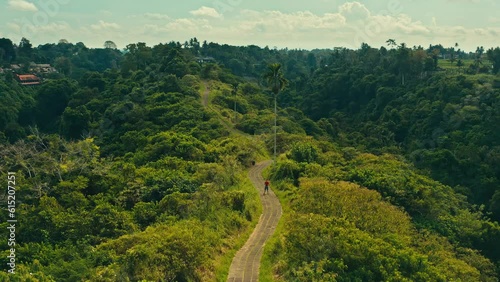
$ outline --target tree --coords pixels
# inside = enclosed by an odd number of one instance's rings
[[[478,73],[481,65],[483,64],[483,58],[484,48],[482,45],[481,47],[477,47],[475,54],[474,62],[473,65],[474,70],[475,68],[476,73]]]
[[[398,49],[397,54],[397,63],[400,75],[401,75],[402,85],[405,85],[405,76],[408,72],[410,68],[410,50],[407,48],[405,43],[401,43]]]
[[[235,123],[237,120],[237,99],[238,85],[240,84],[236,83],[233,86],[232,94],[234,95],[234,105]]]
[[[32,45],[29,40],[23,37],[20,42],[18,49],[18,53],[20,57],[23,56],[21,57],[31,58],[32,52]]]
[[[134,70],[138,68],[142,69],[153,62],[153,57],[152,48],[147,46],[145,42],[139,42],[136,44],[128,44],[125,50],[129,52],[125,55],[125,62],[129,62],[133,68],[130,69]]]
[[[452,48],[449,48],[449,52],[450,56],[449,61],[451,62],[452,66],[456,60],[455,50],[454,47],[450,47]]]
[[[456,65],[459,69],[460,71],[464,65],[463,61],[460,59],[459,58]]]
[[[37,96],[36,115],[36,119],[41,129],[49,131],[52,130],[57,119],[62,115],[66,108],[70,98],[77,88],[70,80],[51,80],[44,84],[39,88]]]
[[[496,47],[495,49],[492,48],[487,51],[487,55],[489,60],[491,61],[493,65],[493,69],[492,70],[493,74],[497,74],[499,72],[500,68],[500,47]]]
[[[3,50],[3,52],[0,52],[1,55],[2,53],[2,58],[0,58],[7,62],[11,62],[11,61],[15,60],[16,56],[14,46],[11,40],[6,38],[0,38],[0,50]]]
[[[188,70],[186,62],[179,49],[171,49],[168,54],[161,62],[160,71],[163,72],[170,74],[174,74],[178,77],[181,78],[188,73]]]
[[[88,129],[90,122],[91,114],[89,110],[84,106],[79,106],[74,109],[70,107],[66,107],[62,115],[61,128],[61,134],[72,139],[77,139],[82,136],[84,131]]]
[[[54,67],[61,73],[65,75],[70,75],[71,73],[72,65],[70,60],[66,57],[59,57],[55,59]]]
[[[268,65],[268,69],[264,76],[264,78],[267,82],[270,89],[274,95],[274,112],[275,116],[274,121],[274,164],[276,164],[276,152],[277,118],[277,95],[288,85],[288,81],[285,78],[281,70],[281,64],[277,63],[273,63]]]
[[[388,46],[392,47],[392,48],[396,46],[397,46],[396,40],[394,39],[388,39],[386,42]]]
[[[115,43],[113,41],[107,40],[106,42],[105,40],[104,47],[106,48],[113,49],[117,49],[117,47]]]
[[[307,63],[308,67],[312,69],[316,69],[317,65],[317,59],[315,55],[313,54],[315,53],[309,53],[307,56]]]

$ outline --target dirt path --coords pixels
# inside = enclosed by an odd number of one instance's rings
[[[249,176],[255,188],[259,191],[261,200],[263,207],[263,212],[255,229],[245,244],[236,254],[231,264],[227,281],[232,282],[237,282],[258,281],[260,262],[264,246],[267,240],[274,232],[282,213],[280,202],[272,190],[272,184],[268,195],[262,195],[264,188],[264,180],[261,174],[263,170],[273,161],[264,161],[251,168],[249,172]]]
[[[209,95],[210,91],[209,84],[207,81],[203,81],[203,82],[205,89],[203,93],[202,94],[202,103],[203,107],[210,110],[212,108],[209,104]],[[244,133],[237,130],[227,121],[219,114],[218,113],[218,118],[221,123],[227,131],[234,134],[234,133],[242,135],[246,135]]]
[[[205,87],[204,94],[203,92],[202,99],[202,103],[205,108],[208,106],[209,96],[209,86],[207,82],[203,82]]]

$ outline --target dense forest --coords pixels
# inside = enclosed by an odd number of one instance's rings
[[[364,44],[358,49],[289,50],[200,42],[195,38],[150,46],[138,41],[119,51],[111,40],[102,48],[88,48],[81,42],[74,44],[64,40],[35,47],[24,37],[18,45],[7,38],[0,38],[0,173],[3,180],[12,171],[16,177],[16,274],[0,273],[1,281],[225,281],[231,259],[256,225],[261,209],[258,194],[245,176],[251,162],[273,158],[274,97],[277,101],[277,163],[266,172],[283,204],[284,214],[276,233],[266,246],[261,281],[499,281],[500,273],[500,137],[500,47],[466,53],[456,46],[409,47],[390,38],[380,49]],[[264,76],[271,63],[279,63],[284,88],[276,91]],[[40,85],[22,86],[15,75],[29,73],[41,78]],[[8,230],[7,189],[2,194],[1,229]],[[11,252],[5,232],[0,262],[6,266]],[[55,70],[43,72],[33,69],[34,64],[49,64]],[[202,97],[208,93],[209,105],[202,104]]]

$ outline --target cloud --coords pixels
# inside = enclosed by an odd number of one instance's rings
[[[156,13],[147,13],[143,15],[145,18],[155,20],[168,20],[171,18],[168,15]]]
[[[24,11],[29,11],[34,12],[38,11],[38,8],[33,3],[23,0],[9,0],[8,3],[9,7],[15,10]]]
[[[214,8],[206,7],[207,6],[202,6],[202,7],[196,10],[190,11],[191,14],[196,16],[200,16],[216,18],[220,18],[223,16],[217,12]]]
[[[500,18],[495,17],[491,17],[487,20],[491,23],[495,23],[496,24],[500,23]]]
[[[100,10],[99,13],[100,16],[103,17],[112,17],[113,15],[114,14],[110,11],[106,10]]]
[[[354,21],[363,20],[369,17],[370,17],[371,13],[364,5],[358,2],[347,2],[343,4],[338,8],[340,14],[347,18],[349,22],[350,21]]]
[[[182,34],[186,37],[185,40],[190,36],[196,36],[201,32],[205,33],[213,29],[213,28],[206,19],[197,19],[179,18],[162,25],[156,24],[146,24],[141,27],[137,32],[143,34],[155,35],[176,34]]]
[[[351,48],[357,48],[364,42],[370,44],[383,44],[387,38],[395,38],[399,39],[420,36],[432,36],[431,28],[405,14],[397,14],[389,15],[385,12],[376,13],[372,12],[364,5],[358,2],[348,2],[338,6],[338,13],[315,14],[309,11],[286,13],[279,11],[264,11],[242,10],[237,20],[233,23],[227,25],[234,36],[239,37],[243,34],[252,38],[262,38],[274,42],[281,41],[310,46],[317,44],[324,46],[326,41],[333,45]],[[221,33],[229,33],[219,29]],[[277,45],[276,42],[269,45]]]
[[[340,1],[327,12],[314,12],[306,10],[289,12],[273,10],[254,10],[234,9],[232,13],[223,16],[212,8],[204,7],[192,11],[186,17],[174,18],[162,13],[139,13],[121,21],[115,13],[110,17],[105,17],[102,12],[97,19],[107,19],[87,23],[67,25],[61,24],[27,28],[22,21],[6,23],[1,31],[6,36],[18,37],[24,31],[29,31],[29,38],[38,43],[45,43],[49,40],[56,41],[61,38],[77,41],[82,41],[88,46],[102,47],[103,42],[111,38],[119,45],[124,46],[132,42],[146,42],[151,46],[167,40],[183,42],[193,37],[222,44],[272,46],[308,49],[342,47],[357,49],[364,42],[376,48],[386,45],[385,41],[389,38],[395,38],[399,44],[403,42],[410,46],[418,45],[441,44],[445,46],[453,46],[456,41],[463,50],[474,50],[479,43],[485,46],[497,46],[500,27],[495,24],[499,19],[497,15],[486,16],[485,21],[490,20],[490,27],[472,26],[445,25],[446,18],[436,14],[433,22],[430,17],[422,17],[422,22],[410,16],[409,6],[403,6],[397,11],[377,10],[369,9],[358,0],[350,2]],[[115,32],[126,28],[127,32]],[[332,3],[336,0],[324,0]]]
[[[432,17],[432,24],[433,26],[437,26],[437,22],[436,17]]]
[[[270,32],[283,33],[283,31],[290,32],[296,31],[299,32],[326,29],[337,29],[340,27],[345,25],[346,21],[342,15],[337,13],[326,13],[322,15],[316,15],[309,11],[302,11],[291,13],[285,13],[278,11],[268,11],[260,12],[248,10],[243,10],[241,13],[241,19],[239,27],[246,31],[255,31],[259,32],[266,31]]]
[[[59,36],[67,32],[71,32],[71,27],[65,22],[54,22],[44,25],[40,25],[11,23],[7,26],[14,32],[23,36],[30,39],[43,35],[42,37],[55,35]]]
[[[166,25],[166,29],[169,30],[192,30],[197,28],[198,26],[198,24],[194,21],[190,19],[181,18],[171,22]]]
[[[21,26],[19,24],[11,22],[9,22],[8,24],[7,22],[7,27],[13,31],[16,32],[20,32],[21,28]]]
[[[180,18],[182,19],[177,19],[167,24],[164,28],[169,31],[186,30],[184,31],[194,32],[198,32],[204,29],[209,29],[213,28],[211,27],[206,19],[192,19]]]
[[[98,31],[98,30],[115,29],[115,30],[120,28],[120,26],[116,23],[112,23],[106,22],[102,20],[100,20],[99,23],[90,25],[91,29]]]
[[[57,33],[66,30],[70,30],[70,26],[67,23],[63,22],[54,22],[46,25],[39,26],[36,28],[36,32],[45,33],[51,32],[53,33]]]

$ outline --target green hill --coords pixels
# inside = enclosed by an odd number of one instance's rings
[[[395,49],[375,49],[365,44],[358,50],[272,50],[255,46],[239,47],[213,43],[188,48],[174,42],[149,47],[143,43],[131,44],[124,54],[105,49],[100,51],[69,44],[33,48],[32,58],[44,54],[47,64],[66,58],[70,67],[45,77],[41,86],[20,86],[10,73],[0,76],[0,175],[5,180],[9,171],[16,174],[16,276],[0,273],[3,281],[225,281],[231,259],[256,225],[260,212],[259,197],[244,173],[253,161],[269,159],[274,145],[274,100],[262,76],[269,63],[280,62],[289,85],[278,95],[277,164],[267,172],[283,204],[284,215],[273,240],[265,248],[260,281],[499,281],[500,206],[498,125],[500,121],[498,75],[479,67],[457,74],[439,72],[432,50],[410,49],[403,45]],[[7,265],[11,246],[3,239],[1,264]],[[8,215],[5,211],[0,217],[2,229],[6,231]],[[197,62],[199,55],[214,57],[214,62]]]

